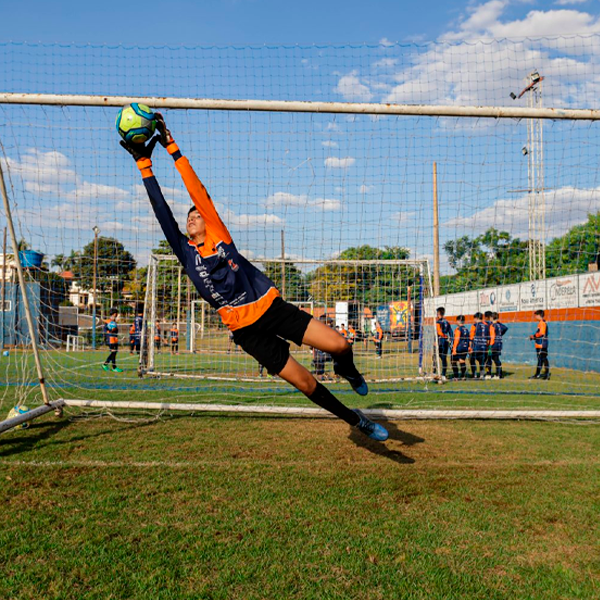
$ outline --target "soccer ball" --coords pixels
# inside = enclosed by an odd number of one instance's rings
[[[29,407],[22,405],[18,406],[14,406],[8,413],[7,420],[29,412]],[[29,422],[25,422],[21,424],[13,428],[13,429],[17,430],[21,429],[25,429],[29,427]]]
[[[121,136],[126,142],[136,144],[145,142],[152,137],[156,128],[156,124],[155,115],[149,107],[143,104],[133,103],[122,108],[119,112],[116,119],[116,129]]]

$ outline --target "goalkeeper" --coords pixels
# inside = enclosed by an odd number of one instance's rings
[[[310,400],[358,429],[372,439],[384,441],[389,435],[384,427],[371,421],[357,409],[351,410],[344,405],[303,366],[290,355],[287,339],[299,345],[305,344],[329,353],[334,357],[334,371],[347,380],[358,394],[367,395],[368,389],[365,380],[354,365],[352,347],[344,337],[297,307],[284,301],[272,281],[239,253],[226,227],[221,220],[209,195],[188,161],[181,153],[161,115],[156,112],[158,134],[146,144],[121,144],[134,158],[141,173],[153,210],[170,245],[202,298],[217,310],[223,322],[233,333],[235,343],[252,356],[272,374],[277,374],[307,396]],[[193,203],[188,213],[186,226],[187,236],[181,232],[165,199],[152,170],[151,154],[157,142],[167,149],[174,161]]]

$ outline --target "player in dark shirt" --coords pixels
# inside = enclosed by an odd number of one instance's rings
[[[216,309],[223,322],[233,333],[235,341],[271,373],[278,375],[301,391],[312,401],[345,421],[373,439],[384,441],[389,436],[384,427],[371,421],[357,409],[351,410],[344,405],[303,366],[290,355],[288,339],[299,345],[305,344],[329,353],[334,357],[334,371],[348,381],[357,393],[365,396],[368,392],[367,384],[354,364],[352,346],[339,334],[304,311],[283,300],[273,282],[246,259],[238,250],[227,228],[219,216],[211,198],[186,158],[182,154],[161,116],[157,113],[157,128],[160,133],[145,145],[120,143],[134,158],[139,169],[154,212],[168,241],[200,296]],[[158,140],[174,161],[193,203],[187,218],[187,235],[181,232],[165,199],[152,169],[151,154]]]

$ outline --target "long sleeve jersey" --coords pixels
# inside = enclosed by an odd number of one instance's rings
[[[457,354],[464,353],[468,352],[470,339],[468,329],[463,325],[459,325],[454,332],[452,350],[452,354]]]
[[[549,343],[549,331],[547,322],[543,320],[538,322],[538,327],[536,331],[533,335],[535,342],[535,347],[538,349],[548,349]]]
[[[152,172],[152,161],[146,157],[137,161],[153,209],[167,240],[202,298],[217,310],[224,324],[232,331],[253,324],[265,313],[279,293],[272,281],[239,253],[226,227],[220,218],[210,196],[187,160],[181,153],[176,144],[172,142],[167,149],[175,163],[194,205],[205,222],[206,234],[204,243],[196,245],[180,230]]]
[[[438,340],[438,344],[442,344],[447,343],[451,340],[453,335],[452,328],[449,323],[445,318],[441,318],[436,320],[436,328]]]
[[[509,327],[499,322],[495,322],[490,325],[490,346],[493,351],[501,351],[503,346],[503,337]]]
[[[488,324],[484,322],[479,322],[472,325],[470,335],[471,342],[470,351],[477,352],[487,351],[490,339],[490,329]]]

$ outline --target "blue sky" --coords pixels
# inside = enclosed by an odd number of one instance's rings
[[[497,0],[464,3],[430,2],[426,5],[406,2],[316,2],[292,3],[234,0],[220,2],[146,3],[3,3],[0,36],[0,47],[0,87],[4,91],[286,99],[454,104],[509,104],[508,92],[521,90],[525,74],[537,68],[545,75],[544,105],[598,108],[600,85],[600,3],[565,0],[550,2]],[[288,254],[310,258],[331,257],[352,244],[404,245],[418,257],[431,254],[431,162],[438,161],[443,241],[477,233],[492,225],[526,236],[527,198],[510,191],[527,187],[527,164],[520,151],[527,139],[525,123],[428,119],[375,119],[317,115],[258,115],[168,111],[167,118],[182,146],[217,201],[240,247],[251,256],[277,256],[281,229],[285,229]],[[160,237],[132,164],[120,152],[112,125],[116,110],[0,107],[0,138],[4,145],[22,234],[47,253],[69,252],[90,241],[93,223],[121,240],[142,262]],[[559,235],[598,208],[597,145],[593,125],[549,123],[545,131],[546,186],[554,188],[548,198],[548,236]],[[189,203],[169,162],[158,157],[156,171],[177,215],[183,215]]]

